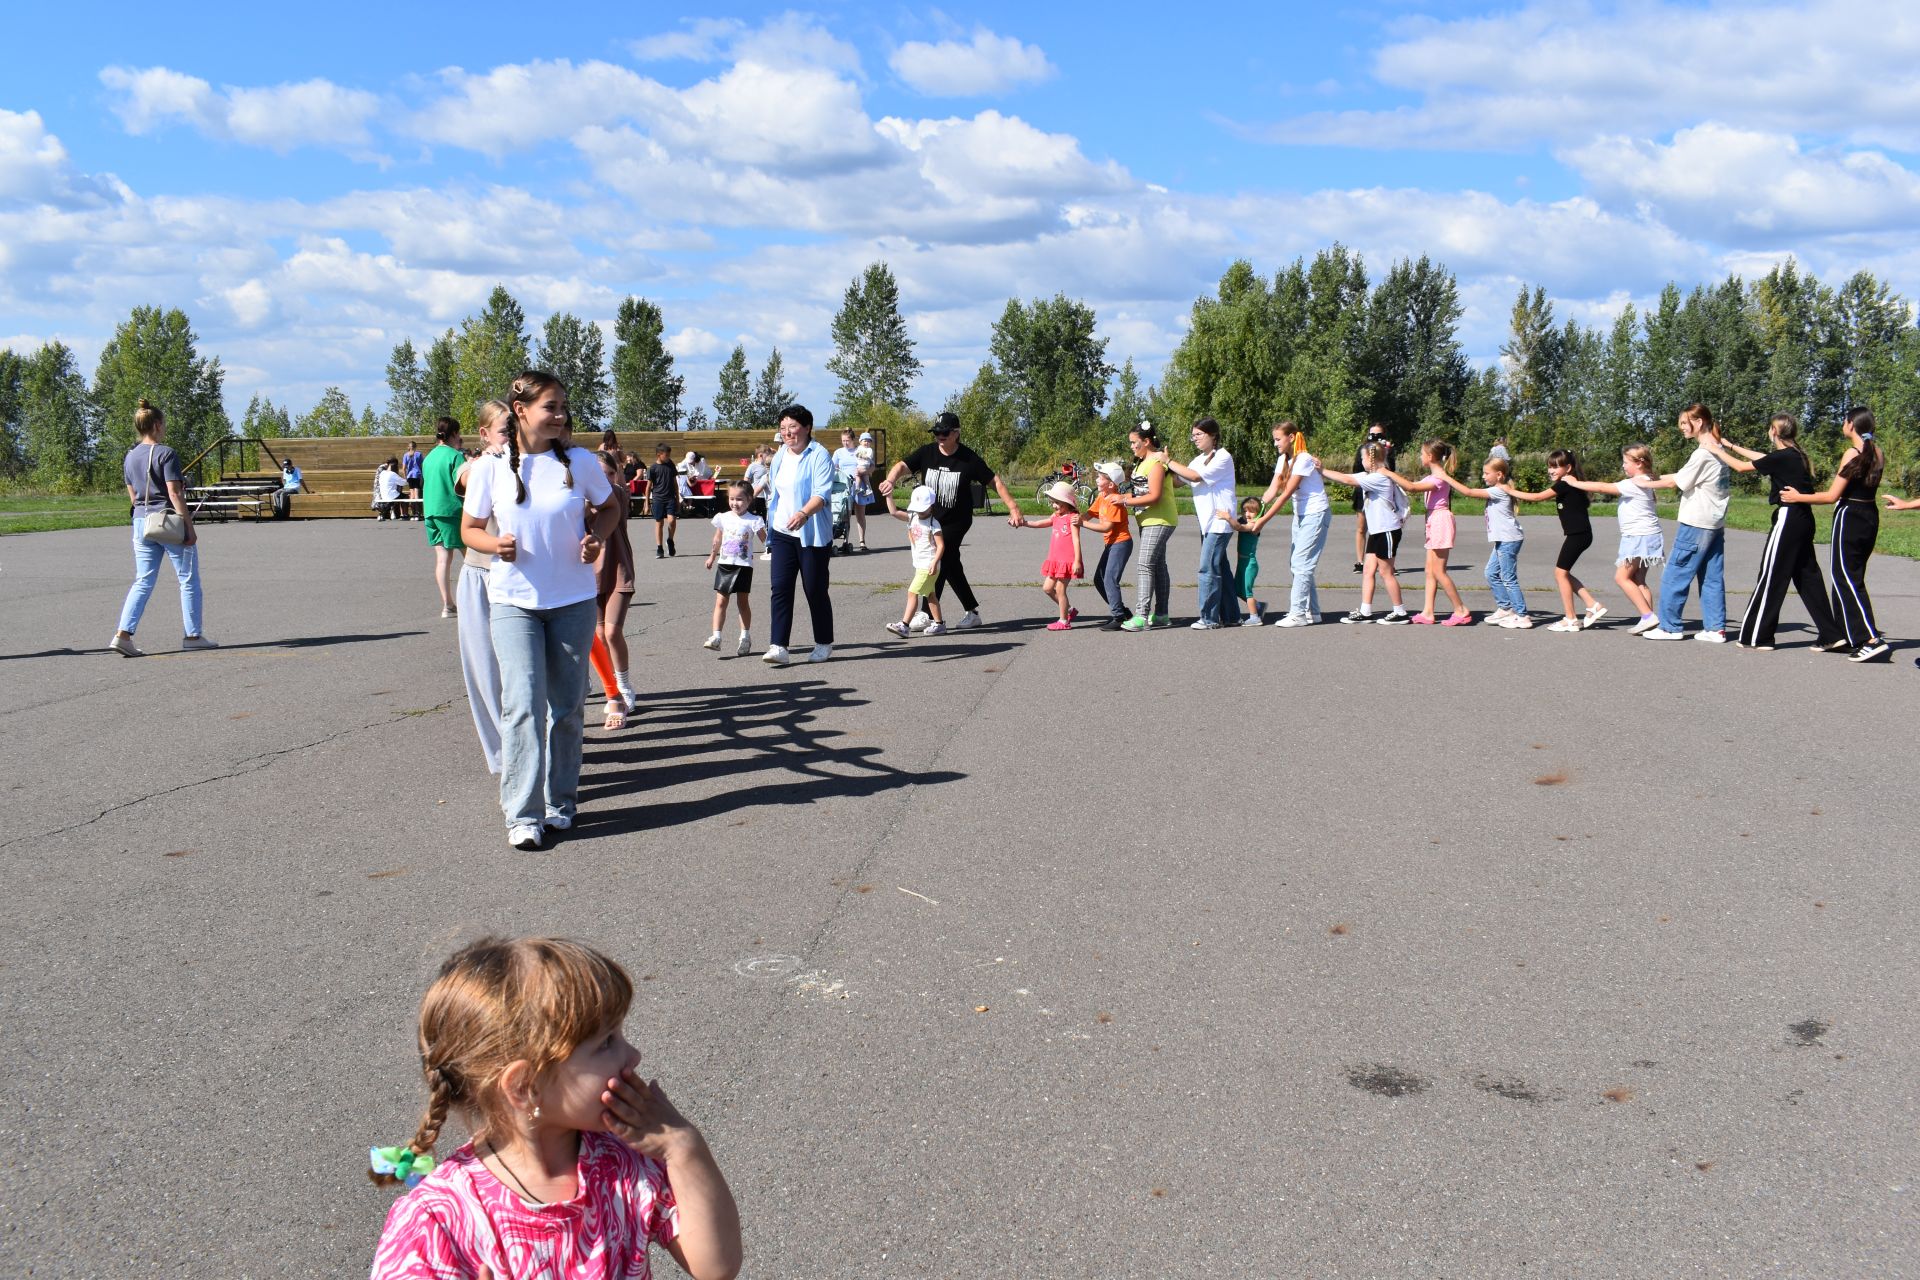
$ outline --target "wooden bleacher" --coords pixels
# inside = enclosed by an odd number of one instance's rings
[[[222,474],[222,482],[254,484],[279,478],[279,461],[291,458],[301,471],[304,491],[290,498],[289,516],[302,519],[372,518],[373,479],[381,462],[404,455],[410,439],[426,454],[436,445],[430,432],[420,436],[280,437],[261,440],[255,469]],[[636,454],[643,469],[653,461],[656,446],[666,444],[676,465],[690,448],[701,453],[721,483],[740,477],[756,446],[775,442],[771,431],[619,432],[620,449]],[[888,464],[886,431],[875,431],[876,465],[883,471]],[[830,450],[839,446],[838,433],[821,429],[815,438]],[[597,448],[599,432],[575,436],[577,445]]]

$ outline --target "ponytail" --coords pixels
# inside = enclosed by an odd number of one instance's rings
[[[1871,410],[1865,407],[1856,407],[1848,409],[1844,422],[1861,439],[1861,446],[1853,460],[1840,468],[1840,474],[1850,480],[1858,481],[1870,488],[1878,486],[1884,470],[1884,457],[1875,440],[1875,420]]]

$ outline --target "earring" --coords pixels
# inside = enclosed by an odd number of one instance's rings
[[[537,1120],[541,1117],[541,1108],[537,1105],[532,1109],[531,1116],[532,1119]]]

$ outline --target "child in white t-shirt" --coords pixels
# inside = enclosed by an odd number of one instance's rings
[[[908,537],[914,575],[908,587],[905,607],[901,619],[886,626],[888,631],[903,639],[911,635],[911,621],[918,611],[925,610],[930,620],[922,635],[935,636],[946,633],[936,589],[945,542],[940,522],[927,514],[936,502],[931,486],[921,485],[913,488],[905,513],[897,508],[892,493],[886,495],[889,515],[909,524]]]
[[[764,547],[767,540],[767,529],[763,518],[748,511],[753,497],[751,488],[742,480],[728,485],[728,509],[713,516],[714,538],[705,566],[713,569],[718,561],[713,584],[716,595],[712,617],[712,631],[702,647],[716,651],[721,648],[723,628],[730,596],[736,601],[741,628],[736,649],[736,656],[747,656],[751,649],[750,631],[751,619],[750,593],[753,574],[752,541],[756,536]]]

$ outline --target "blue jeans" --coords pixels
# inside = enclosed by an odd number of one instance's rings
[[[785,648],[789,645],[792,628],[796,577],[809,605],[814,644],[830,645],[834,642],[833,616],[829,582],[830,545],[810,547],[803,545],[797,536],[770,530],[768,543],[771,554],[770,569],[770,617],[769,644]],[[964,604],[968,593],[957,588]],[[940,596],[936,585],[935,600]]]
[[[490,634],[500,676],[501,804],[508,827],[540,823],[545,816],[574,817],[582,752],[587,665],[598,614],[596,600],[590,599],[551,609],[528,609],[498,602],[490,606]]]
[[[1710,631],[1724,631],[1726,624],[1724,580],[1724,529],[1701,529],[1681,523],[1677,527],[1672,553],[1663,569],[1658,607],[1659,625],[1665,631],[1683,630],[1682,611],[1693,582],[1698,578],[1704,629]]]
[[[1485,576],[1493,595],[1496,606],[1517,613],[1524,613],[1526,609],[1524,598],[1517,580],[1517,559],[1523,544],[1520,540],[1494,542],[1485,570]]]
[[[1292,579],[1288,612],[1293,616],[1310,618],[1320,611],[1314,575],[1330,529],[1331,511],[1329,507],[1302,515],[1296,507],[1292,525],[1290,564]]]
[[[198,546],[176,546],[147,540],[141,533],[145,518],[136,516],[132,523],[132,542],[135,576],[124,602],[118,625],[118,630],[130,634],[135,632],[155,587],[160,563],[163,557],[170,558],[179,583],[184,636],[202,635],[202,595],[198,569]]]
[[[1229,550],[1234,535],[1229,531],[1203,534],[1201,540],[1201,556],[1198,568],[1199,615],[1201,619],[1231,626],[1237,619],[1238,608],[1233,591],[1234,583]]]
[[[1094,574],[1093,584],[1097,593],[1107,605],[1113,620],[1124,621],[1130,614],[1124,603],[1121,592],[1124,572],[1131,554],[1133,543],[1130,539],[1104,546]]]

